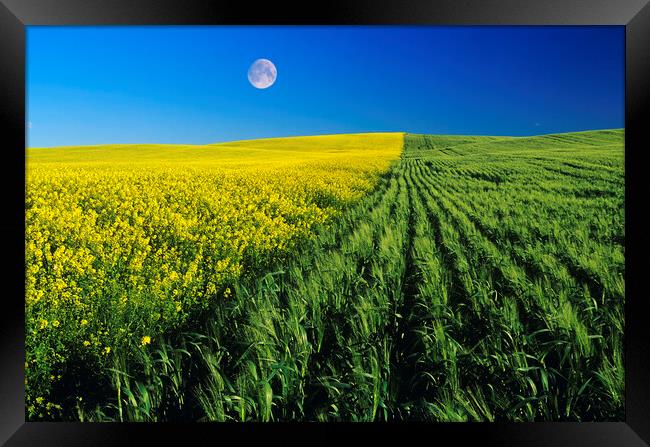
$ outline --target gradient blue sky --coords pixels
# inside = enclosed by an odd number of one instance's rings
[[[624,126],[624,27],[171,27],[57,27],[29,26],[27,32],[27,130],[29,147],[125,143],[181,143],[196,144],[266,137],[355,132],[396,131],[445,134],[529,135]],[[246,73],[251,63],[260,57],[273,60],[279,73],[275,85],[259,91],[249,84]]]

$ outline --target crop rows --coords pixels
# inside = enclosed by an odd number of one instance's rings
[[[315,227],[340,214],[342,209],[372,190],[402,150],[403,134],[381,134],[373,135],[343,135],[263,140],[204,146],[128,145],[29,149],[27,160],[25,261],[26,277],[26,388],[28,417],[53,418],[71,406],[70,398],[82,397],[97,384],[81,378],[106,371],[118,357],[149,350],[149,345],[164,334],[192,326],[192,322],[217,302],[230,299],[233,284],[244,276],[253,276],[293,252],[299,241],[313,237]]]
[[[525,138],[405,135],[402,157],[379,182],[375,189],[337,218],[317,227],[315,238],[302,241],[291,257],[233,284],[233,297],[214,306],[194,328],[169,335],[134,357],[114,355],[114,369],[102,376],[108,392],[91,394],[68,418],[86,420],[156,421],[164,420],[239,421],[261,420],[370,421],[410,420],[453,421],[622,420],[624,415],[623,310],[625,296],[623,131],[599,131]]]

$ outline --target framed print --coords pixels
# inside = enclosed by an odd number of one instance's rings
[[[2,0],[2,115],[5,123],[5,251],[3,324],[0,439],[8,445],[103,445],[184,441],[192,433],[201,444],[227,436],[329,436],[372,435],[402,438],[405,434],[498,445],[647,445],[650,435],[648,336],[642,284],[645,127],[649,95],[650,6],[644,1],[582,2],[334,2],[314,8],[226,2]]]

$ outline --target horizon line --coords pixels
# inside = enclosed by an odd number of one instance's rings
[[[487,137],[510,138],[531,138],[545,136],[571,134],[604,131],[625,131],[625,127],[618,127],[616,128],[600,128],[572,131],[525,135],[496,135],[482,134],[460,133],[431,133],[400,131],[378,131],[356,132],[332,133],[301,135],[290,135],[270,137],[251,138],[221,141],[206,143],[134,143],[106,143],[84,144],[77,144],[50,146],[37,146],[31,147],[25,146],[25,149],[48,149],[61,148],[84,147],[115,146],[128,146],[149,145],[172,146],[201,146],[224,145],[230,143],[244,142],[262,140],[294,138],[313,137],[320,137],[344,135],[383,134],[398,133],[420,135],[467,137]]]

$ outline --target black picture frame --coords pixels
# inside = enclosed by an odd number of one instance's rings
[[[650,350],[646,341],[650,339],[643,285],[644,267],[642,263],[647,241],[643,224],[645,185],[643,156],[649,150],[647,128],[650,97],[650,6],[647,0],[545,0],[488,0],[398,1],[374,0],[289,3],[212,0],[0,0],[0,120],[4,125],[0,182],[4,191],[0,232],[4,235],[0,320],[0,442],[10,446],[27,445],[91,445],[172,444],[187,443],[191,435],[199,445],[227,442],[225,436],[247,437],[253,434],[268,437],[282,430],[285,440],[310,441],[316,436],[323,440],[361,433],[381,436],[385,441],[415,439],[415,433],[426,442],[441,442],[446,439],[462,445],[469,441],[487,445],[576,446],[640,446],[650,442]],[[25,153],[25,25],[187,25],[202,24],[331,24],[346,25],[369,24],[440,25],[620,25],[625,27],[626,49],[625,125],[626,243],[625,364],[626,383],[625,422],[581,423],[355,424],[135,424],[49,423],[25,422],[24,395],[24,211]]]

